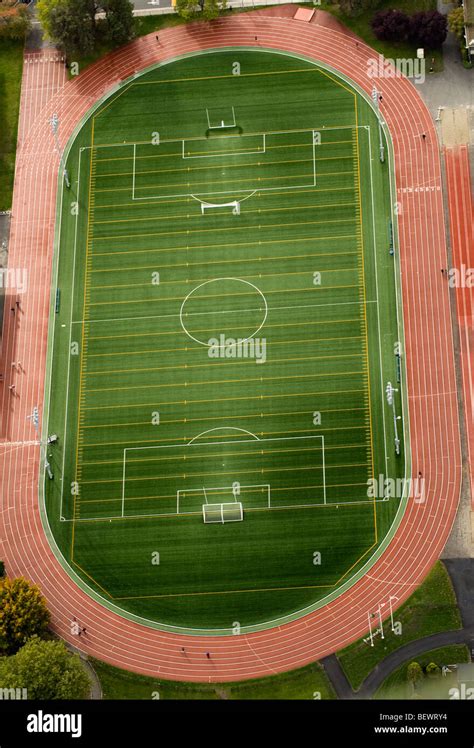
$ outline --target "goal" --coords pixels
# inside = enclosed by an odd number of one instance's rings
[[[235,215],[240,215],[240,202],[236,200],[230,202],[222,203],[216,203],[206,202],[201,200],[201,214],[204,215],[205,211],[211,209],[232,208],[232,213]]]
[[[243,521],[243,507],[241,502],[232,502],[230,503],[224,503],[206,504],[202,505],[204,523],[219,523],[223,524],[227,522]]]

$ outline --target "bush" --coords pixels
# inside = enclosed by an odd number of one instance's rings
[[[441,670],[439,666],[435,663],[431,661],[426,667],[425,671],[427,676],[434,679],[439,677],[441,674]]]
[[[19,40],[24,39],[31,26],[30,20],[26,6],[22,4],[14,7],[5,6],[3,2],[0,12],[0,39]]]
[[[0,578],[3,578],[5,575],[5,569],[4,562],[2,561],[0,561]]]
[[[410,20],[408,16],[401,11],[388,9],[376,13],[371,22],[372,29],[377,39],[387,41],[404,41],[408,35],[410,27]]]
[[[43,641],[36,637],[32,637],[15,655],[3,659],[0,663],[0,688],[26,688],[28,699],[40,699],[44,700],[59,699],[86,699],[90,690],[90,681],[78,655],[70,654],[62,641]]]
[[[448,15],[448,26],[450,31],[453,32],[460,41],[464,40],[465,27],[464,18],[464,10],[462,6],[461,6],[451,11]]]
[[[0,647],[8,654],[13,654],[31,637],[36,634],[40,636],[46,634],[49,624],[50,616],[46,606],[46,601],[37,586],[30,583],[22,577],[11,579],[7,577],[0,581]]]
[[[409,39],[418,46],[430,49],[441,47],[446,38],[448,29],[448,22],[446,16],[436,11],[430,11],[426,12],[419,12],[410,17]]]

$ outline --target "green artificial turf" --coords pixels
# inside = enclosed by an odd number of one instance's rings
[[[23,43],[0,39],[0,172],[1,176],[0,183],[0,210],[7,210],[11,208],[16,146],[21,81],[23,62]]]
[[[219,699],[223,700],[260,699],[326,700],[335,698],[334,691],[321,666],[317,663],[286,673],[259,679],[255,679],[238,683],[223,683],[209,684],[178,682],[156,679],[119,669],[97,660],[92,660],[92,664],[99,678],[105,699],[132,699],[189,700],[193,699],[200,700]]]
[[[376,699],[408,699],[414,697],[426,699],[448,699],[450,689],[457,687],[457,677],[454,669],[444,677],[440,674],[436,679],[426,676],[417,684],[415,692],[407,677],[407,669],[412,659],[399,667],[385,680],[375,694]],[[469,651],[466,645],[451,645],[426,652],[414,660],[423,668],[433,662],[440,667],[470,662]]]
[[[374,648],[362,639],[350,645],[338,653],[339,660],[353,688],[358,689],[377,663],[393,651],[411,641],[445,630],[453,630],[461,628],[461,619],[454,591],[446,568],[441,562],[437,562],[421,586],[396,612],[394,618],[402,624],[401,636],[392,632],[389,620],[384,623],[384,640],[377,633],[374,637]],[[378,622],[376,618],[373,627],[377,627]]]
[[[95,592],[129,612],[167,626],[212,630],[267,625],[338,593],[379,549],[400,507],[399,498],[375,502],[367,495],[367,480],[376,475],[404,475],[403,423],[399,422],[403,455],[395,457],[392,413],[385,404],[384,383],[396,380],[395,342],[400,339],[395,298],[396,260],[389,254],[390,186],[388,161],[380,164],[377,120],[369,105],[343,82],[307,61],[288,56],[239,49],[190,57],[146,72],[103,103],[83,125],[66,158],[72,187],[63,191],[59,212],[57,270],[60,306],[50,319],[51,395],[48,430],[59,434],[59,444],[50,449],[50,463],[59,480],[46,480],[46,502],[51,528],[66,559]],[[265,358],[209,358],[207,341],[219,337],[266,342]],[[203,524],[202,504],[231,503],[238,497],[244,506],[244,522]],[[240,201],[240,216],[231,206],[200,211],[202,202],[222,203]],[[219,132],[213,126],[221,122],[234,127]],[[395,396],[397,412],[402,413],[399,391]]]

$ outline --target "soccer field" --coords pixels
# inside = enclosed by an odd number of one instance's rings
[[[236,49],[185,57],[135,76],[92,110],[67,148],[66,163],[70,186],[60,183],[44,427],[60,439],[46,450],[54,480],[45,475],[43,492],[48,524],[64,563],[91,594],[123,611],[169,630],[231,632],[236,623],[248,631],[289,620],[337,596],[365,571],[391,537],[403,513],[404,499],[369,494],[369,479],[403,477],[409,461],[402,365],[396,354],[402,347],[398,257],[389,251],[397,236],[388,144],[384,140],[385,162],[379,160],[379,121],[370,104],[342,78],[302,58],[277,53]],[[394,408],[386,402],[385,387],[394,384]],[[400,455],[395,455],[395,422],[400,440]]]

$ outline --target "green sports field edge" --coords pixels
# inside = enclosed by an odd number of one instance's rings
[[[370,101],[336,72],[299,56],[238,48],[187,55],[142,71],[97,103],[78,126],[64,153],[71,187],[59,179],[58,204],[43,433],[58,433],[59,443],[47,449],[54,477],[40,480],[42,519],[55,554],[74,580],[99,602],[127,617],[169,631],[221,634],[262,629],[296,618],[327,603],[356,582],[378,558],[394,535],[408,499],[367,496],[367,480],[380,474],[398,479],[410,473],[403,360],[395,400],[403,454],[395,458],[392,412],[385,402],[384,384],[397,381],[395,343],[403,345],[398,256],[388,253],[390,224],[397,249],[391,142],[384,125],[385,164],[379,162],[379,126]],[[217,357],[210,357],[209,342],[220,337],[266,343],[266,359],[259,364],[253,355],[236,360],[217,345]],[[201,505],[238,500],[243,506],[243,522],[204,524]]]

